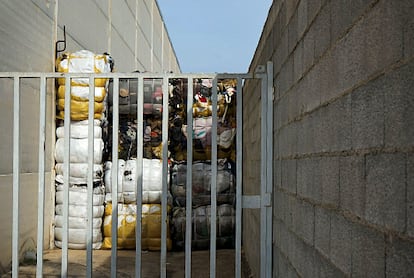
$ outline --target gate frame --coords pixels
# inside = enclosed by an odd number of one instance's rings
[[[167,188],[168,116],[168,80],[174,78],[186,79],[192,85],[195,78],[207,78],[213,80],[212,97],[212,161],[217,161],[217,80],[222,79],[237,79],[237,94],[236,167],[236,188],[235,277],[241,277],[241,255],[242,209],[260,209],[260,277],[272,277],[272,237],[273,145],[273,63],[269,62],[265,65],[258,66],[254,74],[248,73],[187,74],[121,73],[96,74],[87,73],[0,72],[0,78],[14,78],[14,104],[13,142],[19,142],[20,78],[40,78],[39,156],[38,204],[37,255],[36,277],[43,277],[43,258],[45,187],[45,157],[46,115],[45,111],[47,79],[65,78],[66,84],[70,84],[71,79],[80,77],[89,78],[89,100],[94,98],[95,78],[112,78],[114,93],[119,91],[119,79],[124,78],[138,79],[138,103],[143,103],[143,78],[163,79],[163,106],[162,125],[163,159],[162,228],[160,269],[162,277],[166,277],[166,235],[167,205]],[[260,195],[242,195],[243,123],[243,82],[247,79],[261,79],[261,148]],[[13,200],[12,253],[12,277],[18,277],[19,267],[19,228],[20,150],[19,144],[13,144]],[[216,277],[216,212],[217,208],[216,192],[217,180],[212,178],[211,191],[211,215],[215,215],[211,219],[210,250],[210,277]],[[112,161],[118,161],[118,151],[119,95],[115,93],[113,97],[113,131]],[[116,278],[117,270],[117,206],[112,206],[112,231],[111,276]],[[69,182],[70,126],[70,113],[65,113],[64,181]],[[92,277],[92,205],[87,208],[89,225],[87,235],[87,277]],[[68,264],[68,224],[66,220],[63,225],[61,276],[67,278]],[[137,141],[137,200],[142,200],[142,142]],[[187,94],[187,134],[192,134],[193,117],[192,113],[193,95],[193,86],[188,86]],[[191,233],[186,233],[185,244],[185,277],[191,277]],[[93,102],[89,102],[89,132],[88,141],[90,145],[88,156],[93,157]],[[141,250],[141,209],[142,201],[137,202],[136,250]],[[186,207],[186,230],[191,230],[192,199],[191,190],[187,190]],[[143,105],[137,105],[137,140],[143,137]],[[112,167],[112,200],[117,200],[118,175],[116,167]],[[187,169],[191,169],[192,161],[192,137],[187,137]],[[63,216],[68,220],[68,208],[69,190],[65,186]],[[141,252],[136,252],[135,276],[140,278],[141,262]],[[91,170],[88,176],[88,200],[92,203],[93,178]],[[187,188],[192,188],[192,171],[187,171]],[[212,163],[212,176],[217,176],[217,163]],[[70,86],[66,86],[65,99],[70,99]],[[70,111],[70,101],[65,101],[65,111]],[[88,167],[93,170],[93,159],[89,159]]]

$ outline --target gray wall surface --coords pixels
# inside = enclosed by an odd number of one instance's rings
[[[172,71],[180,74],[180,67],[157,4],[156,0],[51,0],[12,1],[0,0],[0,72],[53,72],[55,64],[55,41],[63,39],[63,26],[66,26],[67,46],[66,51],[72,52],[83,49],[98,53],[109,52],[115,60],[115,72],[130,72],[136,70],[152,72],[163,72]],[[20,105],[20,165],[21,169],[20,186],[20,251],[22,257],[26,251],[33,251],[36,247],[38,176],[39,80],[21,79]],[[0,125],[2,129],[0,139],[0,199],[0,274],[9,271],[11,263],[12,203],[13,115],[13,81],[9,79],[0,79]],[[55,97],[53,80],[49,80],[47,94],[46,159],[46,172],[45,248],[49,248],[54,211],[54,184],[51,178],[54,161],[53,152],[55,127],[54,122]]]
[[[274,0],[251,66],[252,72],[258,64],[274,61],[274,145],[273,164],[274,170],[273,277],[414,277],[414,13],[414,2],[409,0],[374,0],[366,1],[324,0]],[[244,128],[245,160],[244,186],[248,192],[256,189],[260,175],[256,154],[260,152],[260,141],[256,138],[260,131],[260,99],[257,84],[249,83],[246,88],[248,101],[244,102],[245,123]],[[259,260],[254,246],[259,234],[254,225],[246,225],[244,233],[245,252],[253,272],[258,278]],[[258,221],[258,213],[244,213],[245,221]]]

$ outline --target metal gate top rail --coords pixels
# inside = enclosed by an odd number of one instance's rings
[[[192,73],[186,74],[162,73],[109,73],[105,74],[91,73],[52,73],[30,72],[0,72],[0,78],[14,79],[13,88],[14,92],[13,105],[14,109],[13,142],[19,142],[20,84],[19,80],[23,78],[40,78],[39,161],[39,178],[37,246],[37,277],[43,277],[43,248],[45,193],[45,171],[46,105],[46,80],[52,78],[66,78],[65,99],[71,99],[71,78],[89,78],[89,99],[94,99],[95,78],[109,78],[113,80],[113,91],[118,93],[120,79],[138,79],[138,89],[137,104],[143,103],[143,82],[145,78],[162,79],[163,102],[162,121],[162,158],[163,168],[162,191],[161,252],[160,267],[161,277],[166,277],[166,262],[167,205],[167,196],[168,126],[168,80],[174,78],[187,79],[188,84],[193,84],[194,79],[199,78],[213,79],[212,94],[212,148],[211,165],[212,176],[217,176],[217,92],[217,80],[222,79],[237,79],[236,136],[236,183],[235,277],[241,277],[241,256],[242,208],[261,208],[260,227],[260,262],[260,277],[271,277],[272,273],[272,166],[272,146],[273,112],[272,108],[273,80],[272,63],[268,62],[267,66],[259,66],[255,73]],[[243,109],[243,83],[244,79],[261,79],[261,152],[260,195],[250,196],[243,196],[242,191]],[[137,194],[136,245],[136,253],[135,276],[141,278],[141,229],[143,134],[143,105],[137,105],[137,179],[136,190]],[[19,264],[19,226],[20,148],[19,144],[13,144],[13,224],[12,253],[12,276],[18,278]],[[93,174],[90,170],[87,179],[88,197],[87,257],[87,277],[92,277],[92,232]],[[68,277],[68,226],[69,188],[64,186],[63,216],[66,220],[63,225],[62,246],[62,259],[61,276]],[[113,93],[113,130],[112,161],[118,161],[119,94]],[[112,224],[111,277],[117,277],[117,205],[112,205]],[[70,113],[65,113],[64,126],[65,130],[64,165],[64,181],[69,185],[70,127]],[[186,230],[191,230],[192,212],[192,171],[186,171]],[[210,277],[216,277],[216,217],[211,217],[210,248]],[[94,102],[90,101],[88,111],[88,141],[91,147],[88,152],[88,169],[93,169],[93,134]],[[193,124],[192,108],[194,95],[193,86],[187,86],[187,134],[192,134]],[[191,277],[191,233],[187,232],[185,238],[185,278]],[[216,179],[211,179],[211,215],[217,215]],[[112,167],[112,200],[117,200],[118,175],[116,167]],[[192,154],[193,136],[187,136],[187,169],[191,169],[193,160]],[[71,111],[70,101],[65,101],[65,111]]]

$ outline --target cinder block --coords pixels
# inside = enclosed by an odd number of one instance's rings
[[[347,275],[350,275],[351,271],[352,242],[352,224],[348,221],[342,216],[337,214],[332,214],[331,221],[330,247],[330,258],[333,264],[334,264],[343,272]]]
[[[329,257],[330,251],[330,241],[331,219],[331,212],[323,208],[319,207],[315,207],[315,238],[314,243],[315,249],[326,257]]]
[[[293,56],[291,55],[281,69],[280,73],[281,75],[280,82],[279,86],[280,86],[281,95],[284,95],[292,85],[293,83]]]
[[[360,15],[366,10],[366,8],[373,4],[377,0],[361,1],[354,1],[351,5],[345,0],[341,0],[337,1],[330,1],[331,9],[331,38],[333,43],[339,38],[343,36],[346,30],[350,28],[353,23],[358,20]]]
[[[397,238],[393,238],[387,243],[386,250],[386,277],[414,277],[414,243],[409,241],[405,241]]]
[[[273,180],[275,184],[273,185],[277,188],[279,188],[283,186],[282,181],[282,173],[281,169],[282,161],[279,159],[274,159],[273,175]]]
[[[304,72],[306,72],[314,63],[314,56],[315,36],[315,29],[314,25],[312,25],[304,36],[303,40],[304,44],[303,65]],[[308,1],[312,3],[312,0]]]
[[[304,45],[303,40],[301,40],[294,51],[294,56],[293,75],[293,80],[295,83],[302,77],[303,69],[303,55],[304,51],[303,47]]]
[[[352,92],[352,141],[354,149],[361,149],[378,147],[383,145],[384,135],[384,97],[383,86],[388,87],[382,80],[377,80]]]
[[[339,269],[339,268],[334,265],[324,257],[318,256],[315,259],[315,263],[317,266],[317,274],[313,277],[320,277],[318,278],[327,277],[333,277],[338,278],[345,277],[350,277],[346,275]]]
[[[346,90],[365,80],[374,73],[387,68],[402,58],[402,30],[399,22],[395,18],[395,10],[389,9],[388,5],[394,5],[395,1],[379,1],[365,17],[361,18],[346,35],[342,40],[338,41],[335,50],[336,59],[339,66],[339,76],[342,76],[341,83],[342,90]]]
[[[318,14],[314,23],[315,24],[316,36],[317,40],[315,40],[315,60],[318,60],[323,54],[330,46],[331,39],[330,38],[330,5],[325,5],[321,10],[319,14]]]
[[[339,162],[340,168],[340,179],[339,177],[340,183],[339,187],[340,189],[340,208],[343,210],[349,211],[359,217],[363,218],[365,214],[366,191],[365,184],[365,157],[361,156],[350,156],[348,157],[341,157]]]
[[[321,78],[324,78],[320,76],[318,71],[314,68],[307,73],[301,81],[307,84],[306,88],[305,85],[299,94],[298,101],[298,107],[302,113],[310,112],[320,106],[320,96],[321,92],[320,90]]]
[[[299,40],[301,39],[308,25],[308,15],[307,17],[308,9],[308,0],[301,0],[298,6],[297,12],[298,14],[298,36]]]
[[[414,55],[414,31],[413,33],[414,27],[414,17],[411,15],[414,14],[414,5],[412,5],[412,2],[408,0],[404,2],[408,3],[407,7],[403,10],[403,12],[406,16],[407,20],[403,25],[404,27],[403,31],[404,51],[404,59],[408,59],[413,57]]]
[[[385,101],[385,145],[391,147],[414,147],[414,91],[414,60],[405,65],[384,76],[382,81]]]
[[[289,38],[288,47],[288,53],[290,54],[296,46],[298,41],[298,16],[297,12],[295,12],[289,23],[288,28],[288,40]],[[292,1],[287,1],[290,2]]]
[[[321,199],[321,188],[319,174],[320,173],[319,168],[319,160],[316,158],[307,158],[305,159],[301,159],[297,161],[297,194],[302,197],[311,199],[319,203]]]
[[[335,207],[339,207],[339,157],[322,157],[320,161],[320,167],[321,175],[320,173],[321,178],[320,183],[321,181],[322,195],[322,204]]]
[[[286,125],[280,132],[279,137],[280,151],[280,155],[282,158],[284,157],[293,155],[297,153],[297,144],[298,138],[297,140],[298,135],[297,134],[298,130],[297,128],[297,124]]]
[[[414,154],[410,153],[412,154],[408,154],[407,161],[407,232],[409,236],[414,237]]]
[[[406,162],[406,154],[396,153],[394,154],[386,154],[370,155],[366,156],[366,219],[375,224],[380,225],[386,228],[401,232],[405,232],[406,216],[406,176],[405,172]]]
[[[315,114],[315,120],[316,124],[315,131],[316,132],[315,152],[328,152],[349,150],[351,147],[351,105],[350,96],[347,95],[320,109]]]
[[[309,0],[308,3],[307,10],[308,20],[308,24],[310,24],[314,19],[319,12],[320,9],[322,4],[322,0]]]
[[[352,266],[351,277],[369,277],[376,278],[385,277],[384,267],[385,265],[385,241],[384,234],[366,227],[359,225],[353,225],[352,236]]]
[[[304,201],[297,200],[294,207],[293,214],[293,222],[294,230],[299,237],[305,242],[309,245],[313,245],[314,239],[314,229],[315,223],[314,206]]]
[[[281,181],[282,187],[286,188],[289,192],[293,193],[297,193],[296,184],[296,176],[297,164],[296,160],[282,160],[281,163]]]

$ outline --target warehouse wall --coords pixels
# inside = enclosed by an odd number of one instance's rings
[[[409,0],[336,1],[332,0],[274,0],[258,46],[250,67],[251,71],[258,65],[270,60],[274,63],[274,163],[273,277],[336,277],[347,276],[370,277],[410,277],[414,275],[414,36],[414,3]],[[257,140],[260,105],[255,83],[246,86],[248,101],[244,101],[245,125],[245,142],[250,153],[257,153],[261,150]],[[247,188],[256,186],[260,174],[256,160],[249,157],[245,164],[244,184]],[[252,244],[259,234],[252,224],[244,228],[244,245]],[[259,278],[257,251],[244,248],[253,272]],[[246,212],[245,219],[257,219],[258,215]]]
[[[63,39],[63,26],[66,25],[67,45],[66,51],[76,51],[82,49],[87,49],[97,53],[110,52],[114,59],[117,72],[130,72],[134,70],[158,72],[174,71],[179,74],[180,68],[175,53],[155,0],[126,0],[122,1],[104,0],[95,1],[91,0],[34,0],[30,1],[0,1],[0,71],[5,72],[19,71],[28,72],[54,72],[55,44],[56,40]],[[21,171],[20,190],[20,249],[21,255],[36,248],[38,176],[38,165],[39,91],[39,80],[21,79],[20,136]],[[2,97],[0,101],[0,125],[3,131],[0,135],[0,151],[1,155],[0,166],[0,261],[0,274],[9,270],[11,263],[12,205],[12,188],[13,104],[13,81],[0,79],[0,90]],[[54,185],[51,178],[54,161],[53,153],[54,131],[54,81],[49,79],[47,95],[46,158],[46,172],[45,247],[49,248],[51,225],[54,213]]]

